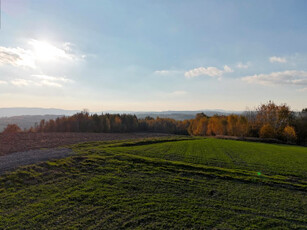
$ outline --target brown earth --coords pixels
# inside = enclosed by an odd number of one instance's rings
[[[170,134],[152,133],[26,133],[4,134],[0,133],[0,155],[3,155],[11,153],[43,148],[51,148],[71,144],[82,142],[95,141],[122,140],[163,136],[167,136]]]
[[[16,169],[21,166],[29,165],[45,161],[63,158],[74,154],[74,153],[71,149],[65,148],[50,148],[48,149],[42,149],[30,150],[22,152],[15,152],[13,153],[0,156],[0,175],[9,171],[15,170]]]

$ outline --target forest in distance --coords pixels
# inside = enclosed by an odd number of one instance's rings
[[[194,119],[185,120],[181,121],[169,118],[153,118],[149,116],[142,119],[137,118],[136,115],[126,114],[90,114],[87,110],[70,116],[59,117],[48,121],[42,120],[38,124],[23,132],[92,132],[96,133],[111,132],[156,132],[185,135],[202,136],[224,136],[247,137],[253,137],[265,139],[275,139],[287,143],[307,145],[307,107],[298,113],[291,111],[289,106],[285,104],[278,105],[271,101],[267,103],[259,105],[254,111],[247,111],[240,115],[235,114],[227,115],[215,115],[210,117],[203,113],[197,114]],[[22,131],[16,124],[9,124],[2,133],[9,133],[20,132]]]

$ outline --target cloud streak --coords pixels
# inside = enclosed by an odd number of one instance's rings
[[[240,62],[235,66],[240,69],[245,69],[249,68],[249,63],[244,64],[241,62]]]
[[[54,87],[60,88],[64,86],[64,84],[74,82],[70,79],[68,79],[64,77],[59,77],[44,75],[31,75],[32,78],[30,79],[20,79],[22,78],[11,80],[11,82],[10,83],[15,86],[20,87],[27,87],[34,86],[39,87],[43,86]]]
[[[8,83],[6,81],[0,80],[0,85],[6,85]]]
[[[15,86],[21,87],[22,86],[28,86],[36,83],[30,80],[24,79],[15,79],[11,81],[11,85],[12,84]]]
[[[225,73],[229,73],[234,71],[228,66],[226,64],[223,69],[219,69],[216,67],[210,67],[204,68],[206,67],[201,67],[190,70],[186,72],[185,73],[185,77],[190,78],[201,76],[219,77],[220,77]]]
[[[307,86],[307,72],[305,71],[291,70],[286,70],[288,71],[278,72],[273,72],[269,74],[257,74],[250,76],[243,77],[242,80],[246,82],[251,83],[265,85],[290,85],[303,86]]]
[[[182,73],[181,71],[175,70],[158,70],[153,73],[157,75],[167,76],[175,74]]]
[[[0,46],[0,63],[3,64],[9,64],[9,65],[25,67],[36,68],[35,63],[35,61],[33,55],[30,51],[19,47],[13,48]]]
[[[269,58],[269,61],[272,63],[285,63],[288,61],[284,58],[275,56],[273,56]]]
[[[61,82],[72,82],[72,80],[64,77],[58,77],[46,75],[32,75],[32,76],[37,78],[37,79],[50,81]]]

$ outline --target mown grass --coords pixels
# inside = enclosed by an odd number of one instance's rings
[[[0,229],[147,229],[307,229],[306,168],[307,148],[288,146],[212,139],[176,138],[149,139],[141,141],[96,142],[79,144],[73,147],[77,154],[68,158],[26,167],[0,177]],[[258,175],[259,170],[262,174]]]

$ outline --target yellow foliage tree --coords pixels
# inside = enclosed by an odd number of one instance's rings
[[[275,136],[275,131],[272,125],[270,124],[266,124],[262,126],[260,130],[260,134],[259,132],[261,138],[274,138]]]
[[[208,119],[207,117],[203,117],[199,119],[198,124],[197,126],[195,135],[202,135],[202,136],[206,135],[207,127],[208,123]]]
[[[226,135],[227,133],[227,119],[223,116],[219,116],[215,115],[209,119],[208,125],[206,133],[208,135]]]
[[[297,136],[295,130],[292,126],[286,126],[283,131],[283,135],[284,137],[287,141],[288,142],[294,143],[297,139]]]
[[[231,136],[233,136],[237,135],[238,132],[237,131],[238,115],[236,115],[232,114],[227,117],[227,134]]]

